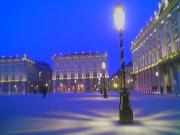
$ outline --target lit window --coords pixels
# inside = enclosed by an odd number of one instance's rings
[[[78,73],[78,78],[82,78],[81,72]]]
[[[86,78],[89,78],[90,77],[89,73],[86,73]]]
[[[90,78],[93,78],[93,73],[90,73]]]
[[[60,77],[59,74],[57,74],[56,77],[57,81]]]
[[[5,81],[8,81],[8,76],[5,76]]]
[[[85,79],[86,78],[85,74],[82,74],[82,79]]]
[[[60,80],[63,80],[63,75],[60,75]]]
[[[74,79],[75,77],[74,73],[71,74],[71,79]]]
[[[93,77],[96,78],[97,78],[97,72],[93,72]]]
[[[67,79],[71,79],[71,75],[69,73],[67,76]]]
[[[22,81],[22,76],[19,76],[19,81]]]
[[[107,78],[109,78],[109,76],[107,72],[105,76]]]
[[[65,73],[63,76],[64,79],[67,79],[67,75]]]
[[[78,74],[75,74],[75,79],[78,79]]]
[[[15,76],[12,76],[12,80],[15,81]]]

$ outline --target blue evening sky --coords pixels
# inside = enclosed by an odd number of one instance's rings
[[[84,52],[96,52],[97,50],[101,53],[107,51],[109,55],[109,64],[110,74],[116,71],[120,66],[119,34],[116,30],[114,23],[113,14],[114,8],[118,0],[11,0],[0,0],[0,56],[7,56],[22,55],[25,53],[32,59],[45,61],[52,65],[51,58],[52,54],[69,53],[86,51]],[[131,61],[130,45],[132,40],[134,40],[140,29],[146,25],[146,21],[154,14],[154,11],[158,9],[158,2],[161,0],[122,0],[126,13],[126,25],[124,34],[125,56],[126,63]]]

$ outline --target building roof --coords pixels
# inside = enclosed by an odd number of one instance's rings
[[[0,57],[0,62],[13,62],[24,61],[34,64],[35,63],[32,59],[28,58],[26,54],[25,55],[21,57],[19,56],[8,56],[10,57],[4,56]]]
[[[160,17],[161,13],[162,15],[168,5],[169,4],[174,0],[163,0],[161,6],[160,4],[159,15]]]
[[[142,29],[141,33],[137,36],[134,42],[132,42],[131,50],[132,50],[139,44],[154,30],[158,23],[159,24],[160,24],[163,18],[176,6],[177,6],[180,1],[178,0],[163,0],[163,1],[160,5],[159,10],[157,16],[156,14],[154,20],[151,20],[148,24],[144,29]],[[168,5],[166,7],[166,5],[168,1]]]
[[[36,66],[40,69],[42,70],[51,71],[52,71],[52,70],[49,65],[48,63],[40,61],[35,61]]]
[[[53,55],[52,59],[54,60],[57,59],[77,59],[81,58],[79,59],[88,58],[106,58],[108,56],[107,53],[103,54],[95,53],[87,52],[84,52],[80,53],[74,53],[66,54],[62,54],[58,56],[57,55]]]

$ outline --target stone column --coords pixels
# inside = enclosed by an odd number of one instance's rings
[[[144,91],[145,90],[144,87],[144,83],[145,79],[144,81],[145,72],[143,71],[141,74],[140,85],[141,83],[141,90]]]
[[[175,87],[176,87],[174,82],[176,81],[175,77],[173,76],[177,73],[174,73],[177,71],[173,70],[173,65],[171,65],[169,69],[169,84],[171,88],[172,92],[175,91]]]
[[[143,86],[142,81],[142,74],[144,73],[140,72],[139,75],[139,81],[138,79],[139,83],[138,81],[139,86],[139,90],[142,90],[142,84]]]
[[[139,91],[140,89],[139,85],[140,75],[138,74],[136,74],[136,78],[135,89]]]
[[[144,77],[145,81],[145,84],[144,89],[147,90],[148,90],[147,83],[148,85],[148,71],[146,69],[145,74],[145,79]]]
[[[159,65],[156,70],[158,71],[154,71],[159,73],[159,77],[158,75],[156,78],[157,91],[160,91],[160,83],[161,73],[159,69]]]
[[[174,64],[173,68],[174,72],[174,77],[175,77],[173,82],[174,84],[175,90],[173,91],[177,94],[180,93],[180,71],[179,66],[180,68],[180,63],[176,63],[178,64]]]
[[[56,80],[53,80],[52,83],[53,93],[55,93],[57,88],[56,85]]]
[[[22,92],[24,95],[26,92],[26,84],[25,83],[27,82],[23,82],[22,87],[23,85],[22,89],[23,87]]]

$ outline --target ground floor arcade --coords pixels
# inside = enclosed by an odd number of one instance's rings
[[[136,75],[136,82],[135,89],[141,91],[152,91],[154,86],[155,88],[156,86],[156,91],[160,91],[159,92],[163,89],[164,92],[167,92],[180,93],[180,59],[178,58],[176,59],[167,61],[156,66],[157,67],[150,68],[144,71],[140,72],[137,74]]]

